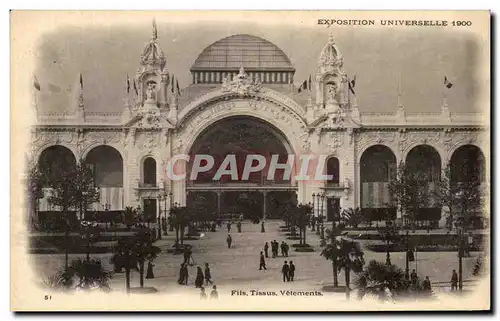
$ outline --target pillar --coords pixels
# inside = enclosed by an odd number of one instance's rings
[[[221,191],[217,191],[216,193],[217,195],[217,214],[218,218],[220,218],[221,212]]]
[[[267,219],[266,218],[267,210],[267,191],[263,191],[262,194],[263,192],[263,220]]]

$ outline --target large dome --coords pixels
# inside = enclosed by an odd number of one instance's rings
[[[208,46],[199,56],[190,71],[231,71],[238,70],[243,66],[246,71],[295,71],[289,59],[282,50],[275,45],[268,41],[259,37],[245,34],[238,34],[222,39]]]

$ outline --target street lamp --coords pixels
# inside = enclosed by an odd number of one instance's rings
[[[324,211],[323,213],[324,203],[325,196],[323,193],[321,196],[321,239],[324,239]]]
[[[315,231],[315,227],[316,223],[315,221],[316,215],[315,217],[316,209],[316,194],[314,193],[312,194],[313,202],[313,213],[312,230],[310,231]]]

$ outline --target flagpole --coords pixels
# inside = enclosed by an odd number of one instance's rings
[[[400,109],[403,105],[402,104],[402,75],[400,72],[398,79],[398,85],[397,94],[398,92],[397,100],[397,104]]]

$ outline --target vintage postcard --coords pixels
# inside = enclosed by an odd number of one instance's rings
[[[490,310],[490,11],[143,11],[11,11],[12,105],[11,309],[15,311],[97,310],[102,311],[289,311]]]

